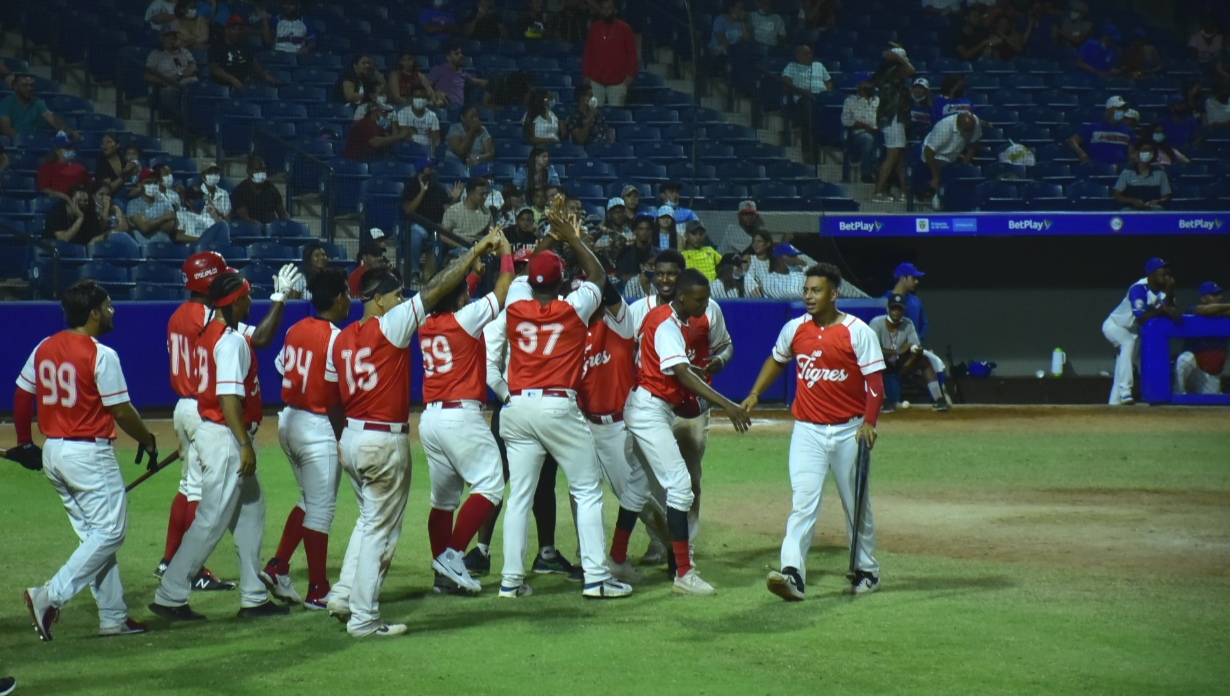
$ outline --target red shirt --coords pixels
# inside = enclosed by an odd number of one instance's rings
[[[171,358],[171,368],[170,379],[173,390],[182,398],[196,398],[199,392],[203,388],[196,374],[196,367],[205,357],[196,354],[195,348],[205,324],[211,315],[211,310],[204,304],[187,300],[173,313],[168,323],[168,348]],[[241,322],[239,326],[239,333],[250,338],[256,328]]]
[[[792,361],[796,363],[797,391],[792,411],[797,420],[817,424],[841,424],[863,415],[866,404],[865,375],[884,370],[885,365],[879,341],[873,331],[862,321],[852,315],[845,315],[840,322],[827,328],[818,326],[809,316],[805,315],[786,324],[780,333],[772,354],[775,361],[785,364]]]
[[[40,342],[28,359],[17,381],[18,388],[36,395],[38,402],[38,423],[40,431],[48,438],[115,438],[115,422],[108,408],[129,401],[125,379],[116,352],[86,335],[71,331],[62,331]]]
[[[350,133],[346,141],[343,155],[346,159],[362,161],[374,158],[382,151],[370,145],[370,140],[376,137],[387,136],[388,132],[376,121],[366,116],[353,123]]]
[[[681,322],[673,308],[668,304],[655,307],[646,316],[640,332],[640,352],[638,362],[637,385],[676,408],[692,395],[674,375],[674,367],[688,363],[687,348],[691,327]]]
[[[601,294],[597,286],[587,281],[563,300],[554,300],[544,305],[531,297],[528,283],[515,283],[510,291],[506,313],[509,349],[508,384],[512,394],[527,389],[576,389],[579,384],[588,331],[587,321],[600,306]]]
[[[485,401],[486,345],[482,329],[499,315],[499,306],[493,292],[457,311],[430,315],[419,330],[420,346],[424,364],[423,398],[426,403],[449,400],[468,400]]]
[[[243,418],[246,426],[260,423],[263,418],[257,359],[248,338],[219,321],[210,321],[197,341],[196,353],[198,357],[197,372],[201,388],[197,395],[198,412],[202,419],[225,425],[225,419],[218,397],[226,395],[241,397]]]
[[[340,332],[332,348],[333,363],[338,369],[341,400],[345,415],[351,419],[396,424],[408,423],[410,399],[410,352],[408,348],[414,333],[423,321],[425,313],[420,295],[416,296],[379,317],[353,322]]]
[[[78,184],[90,186],[92,179],[87,169],[80,163],[74,162],[47,162],[40,166],[36,175],[36,184],[39,190],[50,189],[57,192],[67,194]]]
[[[359,298],[361,293],[361,281],[363,274],[369,269],[365,264],[360,263],[352,270],[348,276],[348,282],[350,293],[353,298]]]
[[[325,415],[331,406],[339,403],[338,376],[332,357],[332,348],[340,330],[330,322],[314,317],[307,317],[294,324],[286,333],[283,349],[275,360],[275,365],[282,378],[282,401],[291,407],[317,414]]]
[[[636,342],[632,329],[628,309],[625,304],[614,317],[604,311],[603,320],[594,324],[590,329],[587,342],[581,382],[578,391],[578,400],[583,412],[595,415],[611,415],[622,411],[627,397],[636,382],[636,368],[635,364]]]
[[[635,77],[639,71],[638,56],[634,34],[628,23],[616,18],[613,22],[596,21],[591,25],[584,48],[582,60],[582,69],[583,75],[603,85],[614,85],[622,82],[629,77]]]
[[[718,303],[711,299],[704,315],[688,321],[687,344],[689,361],[703,371],[710,356],[721,353],[731,345],[731,338],[725,324],[724,315]],[[630,306],[634,331],[639,334],[648,312],[659,305],[659,300],[656,294],[637,301]],[[705,381],[711,383],[712,375],[704,374]]]

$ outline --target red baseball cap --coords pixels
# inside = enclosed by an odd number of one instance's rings
[[[139,181],[143,181],[150,178],[156,178],[156,174],[154,170],[150,168],[145,168],[140,171],[138,179]]]
[[[528,262],[532,257],[534,252],[534,248],[524,247],[513,253],[513,260],[514,264]]]
[[[562,277],[564,268],[562,259],[553,251],[545,250],[533,256],[529,262],[528,274],[531,285],[540,286],[547,286],[557,283]]]
[[[243,17],[235,14],[232,14],[225,23],[225,26],[229,27],[234,26],[246,26],[246,22]]]

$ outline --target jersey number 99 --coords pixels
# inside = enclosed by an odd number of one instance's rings
[[[353,394],[359,391],[371,391],[378,383],[378,377],[374,364],[365,361],[372,356],[371,348],[365,347],[356,351],[348,349],[341,351],[341,355],[345,368],[346,381],[349,393]]]
[[[38,364],[38,375],[40,383],[46,392],[41,401],[43,405],[54,405],[58,403],[61,407],[68,408],[75,406],[78,397],[77,374],[74,366],[69,363],[58,365],[49,360],[44,360]]]
[[[421,350],[424,362],[424,371],[426,376],[430,377],[436,374],[444,374],[450,372],[454,366],[452,350],[447,337],[440,335],[429,338],[421,339]]]

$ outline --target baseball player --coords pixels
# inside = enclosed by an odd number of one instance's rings
[[[859,552],[846,594],[866,594],[879,588],[879,566],[873,555],[875,542],[873,519],[868,502],[861,525],[855,530],[855,480],[859,442],[873,447],[876,439],[875,426],[884,395],[882,374],[885,366],[878,339],[868,326],[857,318],[839,311],[836,305],[841,278],[838,268],[821,262],[807,270],[803,299],[807,314],[786,323],[743,406],[749,412],[757,405],[759,395],[781,377],[788,363],[795,363],[797,393],[792,409],[796,421],[791,440],[789,467],[794,502],[781,552],[781,570],[768,573],[768,590],[788,601],[801,601],[805,596],[806,559],[814,534],[824,480],[831,469],[845,513],[851,538],[858,533]]]
[[[676,412],[684,404],[699,397],[722,407],[739,433],[746,432],[751,422],[747,412],[712,388],[706,380],[706,372],[695,364],[705,364],[708,354],[696,350],[698,346],[707,346],[706,337],[696,338],[695,333],[708,334],[714,326],[703,321],[712,306],[708,279],[694,268],[681,271],[672,284],[673,299],[649,311],[640,326],[639,362],[637,385],[628,398],[625,408],[625,423],[665,493],[667,507],[666,516],[671,542],[675,592],[690,595],[707,596],[715,594],[714,588],[700,577],[693,565],[690,540],[693,534],[695,491],[699,470],[693,474],[689,469],[675,431]],[[660,273],[663,255],[658,255]]]
[[[194,519],[201,496],[202,472],[197,454],[191,444],[201,420],[198,412],[197,395],[200,385],[195,371],[201,358],[195,351],[195,345],[210,315],[208,294],[211,282],[228,267],[223,257],[215,252],[200,252],[189,257],[182,266],[185,285],[190,292],[189,299],[179,306],[168,321],[167,338],[171,362],[170,382],[179,398],[172,417],[178,440],[182,469],[180,485],[171,506],[164,554],[154,574],[160,579]],[[285,293],[274,293],[269,312],[257,328],[241,323],[237,331],[249,338],[254,348],[263,348],[271,344],[280,326],[285,300]],[[193,590],[222,591],[234,589],[236,583],[220,581],[205,567],[193,582]],[[296,277],[292,267],[284,267],[278,275],[293,283]]]
[[[709,425],[708,405],[703,406],[690,392],[677,410],[672,429],[691,478],[693,493],[689,517],[689,543],[694,544],[699,529],[702,465]],[[733,346],[720,306],[711,299],[704,315],[689,322],[687,355],[691,363],[699,368],[707,383],[728,364],[733,355]],[[656,256],[653,282],[655,294],[634,303],[629,307],[634,334],[641,336],[645,319],[651,309],[671,303],[677,294],[676,283],[686,264],[680,252],[668,249]],[[665,489],[653,476],[649,480],[653,503],[658,513],[664,515],[669,507]],[[651,532],[651,543],[642,563],[661,563],[664,558],[670,562],[663,540],[655,540]],[[655,528],[646,520],[650,532]]]
[[[61,303],[68,328],[41,341],[34,349],[19,375],[14,400],[14,419],[18,445],[10,454],[28,458],[26,468],[43,468],[61,498],[81,543],[47,584],[26,589],[23,598],[41,640],[52,641],[52,628],[65,604],[89,586],[99,607],[100,636],[133,635],[147,631],[146,626],[129,618],[116,557],[127,532],[127,504],[124,482],[113,448],[117,425],[138,443],[137,464],[145,454],[156,464],[158,455],[155,439],[129,400],[126,383],[116,352],[96,340],[113,329],[115,311],[107,292],[88,278],[75,283],[66,290]],[[32,441],[32,426],[37,402],[38,429],[47,437],[42,452]]]
[[[894,271],[895,283],[894,287],[885,293],[884,297],[888,298],[894,295],[899,295],[904,299],[906,307],[905,315],[914,325],[920,343],[926,341],[929,327],[921,299],[917,296],[916,291],[921,279],[925,274],[909,262],[898,264]],[[921,354],[930,364],[944,398],[944,404],[950,405],[944,390],[946,367],[942,359],[933,351],[923,348]],[[947,410],[947,408],[938,408],[936,410]]]
[[[580,381],[588,319],[599,309],[605,276],[601,263],[579,237],[579,221],[564,215],[560,196],[549,211],[553,237],[566,243],[575,254],[587,278],[576,291],[559,300],[565,285],[562,260],[552,251],[541,251],[530,258],[526,280],[514,283],[505,312],[509,336],[508,402],[501,417],[500,429],[508,454],[510,491],[504,524],[505,562],[499,597],[516,598],[531,594],[530,586],[525,584],[524,558],[529,511],[546,454],[552,454],[565,472],[576,507],[577,530],[584,576],[583,597],[598,599],[627,597],[633,587],[613,578],[604,561],[601,478],[592,436],[577,405],[575,390]]]
[[[924,350],[912,321],[905,316],[907,310],[906,297],[895,294],[889,296],[887,302],[887,314],[873,318],[868,326],[876,335],[885,360],[885,373],[904,376],[918,370],[923,377],[933,400],[933,411],[948,411],[950,407],[943,394],[937,375],[930,362],[923,357]],[[890,401],[883,410],[890,413],[895,408],[895,403]]]
[[[210,283],[210,305],[216,311],[196,341],[197,408],[202,421],[192,440],[203,472],[201,498],[196,517],[163,575],[150,611],[172,621],[193,621],[206,619],[188,605],[191,582],[228,529],[234,538],[239,560],[240,617],[251,618],[289,613],[287,608],[272,602],[260,577],[260,553],[264,524],[264,504],[256,468],[257,460],[253,437],[263,417],[256,355],[248,339],[239,330],[240,323],[248,317],[252,303],[249,283],[232,269],[226,269]]]
[[[346,274],[339,269],[324,268],[317,271],[306,285],[317,316],[304,318],[287,331],[282,352],[276,358],[275,365],[282,376],[282,399],[286,406],[278,417],[278,436],[302,494],[287,518],[277,551],[259,575],[272,595],[288,603],[302,603],[307,609],[322,610],[326,608],[325,597],[330,590],[326,567],[330,530],[336,507],[340,473],[337,442],[344,424],[338,388],[338,374],[332,359],[332,347],[339,333],[337,325],[348,317],[351,303]],[[300,599],[289,576],[289,560],[301,542],[304,547],[308,567],[309,585],[306,599]]]
[[[499,232],[488,235],[437,276],[417,295],[406,302],[400,277],[388,268],[374,268],[364,273],[359,285],[364,306],[364,317],[344,328],[334,342],[331,356],[338,372],[342,407],[347,421],[340,440],[341,463],[354,488],[359,505],[359,516],[346,551],[340,576],[325,600],[329,613],[347,624],[347,631],[352,637],[401,635],[408,631],[406,624],[388,624],[381,619],[378,600],[381,586],[393,558],[402,527],[410,482],[409,402],[410,398],[410,341],[429,310],[463,280],[475,258],[494,245]]]
[[[1102,332],[1107,339],[1118,351],[1114,374],[1114,382],[1109,399],[1109,405],[1133,405],[1134,366],[1138,358],[1138,335],[1140,326],[1150,319],[1164,315],[1176,321],[1182,316],[1174,304],[1173,288],[1175,283],[1169,272],[1169,264],[1158,257],[1146,261],[1145,270],[1146,276],[1130,286],[1124,298],[1103,323]]]
[[[503,499],[504,479],[499,449],[482,413],[486,396],[484,327],[500,314],[516,271],[508,241],[501,236],[495,248],[501,259],[501,272],[492,292],[472,303],[466,285],[460,284],[441,299],[419,330],[419,336],[424,365],[424,411],[420,421],[420,438],[429,464],[432,508],[428,518],[428,530],[436,579],[435,588],[452,590],[454,586],[476,593],[482,586],[467,573],[463,553],[483,523]],[[471,490],[454,523],[454,512],[459,506],[463,487],[468,484]]]
[[[1223,339],[1188,339],[1184,344],[1183,352],[1176,358],[1175,369],[1174,392],[1178,394],[1221,394],[1221,377],[1226,361],[1227,342]],[[1223,303],[1222,294],[1224,289],[1215,282],[1208,281],[1201,284],[1199,291],[1199,304],[1189,308],[1188,313],[1203,316],[1230,316],[1230,304]]]

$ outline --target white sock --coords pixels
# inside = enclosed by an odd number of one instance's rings
[[[490,556],[490,544],[479,543],[475,545],[483,556]]]
[[[547,558],[554,558],[557,554],[556,548],[553,546],[542,546],[539,552],[542,557]]]
[[[943,398],[942,393],[938,381],[930,381],[927,385],[929,391],[934,402],[940,402]]]

